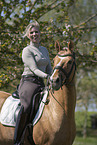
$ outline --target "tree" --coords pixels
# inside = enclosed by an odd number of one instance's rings
[[[80,77],[81,75],[80,79],[79,76],[77,77],[79,78],[77,83],[77,105],[79,109],[80,107],[80,110],[84,110],[84,117],[83,132],[82,131],[84,139],[87,135],[87,123],[88,111],[91,106],[90,105],[95,103],[96,105],[97,101],[97,90],[96,92],[97,88],[96,81],[95,81],[97,78],[97,74],[96,76],[97,72],[95,71],[94,73],[91,69],[91,72],[82,70],[80,70]]]
[[[21,52],[24,47],[29,43],[28,39],[23,39],[22,35],[26,27],[29,23],[33,19],[37,20],[40,24],[41,34],[42,35],[41,44],[47,47],[49,51],[51,60],[56,54],[57,53],[54,47],[55,41],[59,40],[61,47],[67,46],[68,39],[72,39],[75,43],[75,49],[78,69],[84,68],[87,69],[91,68],[96,67],[97,59],[96,52],[97,54],[97,39],[95,31],[97,27],[96,20],[97,15],[96,11],[96,7],[95,7],[97,3],[96,0],[93,1],[95,2],[91,2],[87,0],[84,3],[84,0],[53,0],[55,1],[47,0],[19,0],[15,1],[11,0],[1,0],[0,5],[1,3],[0,12],[0,25],[1,38],[0,57],[1,55],[0,70],[1,74],[0,75],[0,85],[1,89],[8,86],[9,84],[13,86],[14,85],[16,86],[18,82],[15,80],[20,80],[23,69],[23,65],[21,59]],[[94,36],[93,40],[89,38],[93,37]],[[91,7],[91,12],[90,10]]]

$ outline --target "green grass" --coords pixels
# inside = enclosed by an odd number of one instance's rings
[[[92,129],[91,124],[91,117],[90,116],[94,114],[97,114],[97,112],[88,112],[87,127],[87,137],[85,138],[83,138],[83,132],[82,134],[83,131],[84,117],[85,112],[76,112],[75,118],[76,120],[76,124],[77,132],[75,140],[73,144],[74,145],[97,145],[97,129]]]
[[[80,137],[76,137],[74,142],[73,145],[97,145],[97,137],[88,137],[84,139],[85,138]]]

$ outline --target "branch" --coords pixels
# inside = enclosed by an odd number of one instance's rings
[[[79,63],[78,62],[78,66],[79,64],[85,62],[85,63],[84,67],[82,64],[82,69],[83,67],[87,69],[86,66],[90,66],[92,63],[92,67],[97,65],[97,61],[96,58],[93,57],[93,56],[85,54],[80,54],[80,53],[77,49],[76,52],[76,58]],[[92,68],[87,68],[90,69]]]
[[[86,30],[89,29],[87,30],[92,29],[96,29],[97,27],[97,26],[93,27],[80,27],[79,30]]]
[[[85,21],[78,25],[73,28],[81,28],[79,27],[87,23],[95,17],[97,16],[97,12],[96,14],[94,14]]]
[[[47,6],[50,7],[58,1],[56,0],[49,5]]]
[[[96,63],[97,63],[97,61],[95,60],[91,60],[91,62]]]
[[[85,23],[87,23],[95,17],[97,16],[97,12],[96,14],[94,14],[90,17],[84,22]],[[79,25],[83,25],[83,23],[82,24]]]
[[[10,86],[14,88],[18,87],[12,83],[10,83]]]
[[[33,9],[33,8],[37,2],[37,0],[34,0],[32,4],[32,2],[29,2],[31,6],[29,10],[29,11]]]
[[[43,14],[44,16],[46,12],[47,13],[51,10],[55,9],[57,7],[63,2],[65,1],[63,0],[57,4],[56,5],[57,0],[56,0],[50,4],[46,7],[44,8],[46,9],[45,13],[44,13],[38,18],[39,20],[41,16],[42,18]],[[54,4],[55,4],[55,5],[54,6]],[[48,10],[48,8],[49,8],[49,9]]]

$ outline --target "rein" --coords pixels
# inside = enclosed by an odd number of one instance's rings
[[[54,99],[60,106],[63,110],[65,113],[65,109],[63,107],[54,96],[52,91],[50,91],[52,96]]]

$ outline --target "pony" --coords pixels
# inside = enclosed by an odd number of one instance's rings
[[[49,97],[48,95],[49,102],[47,106],[46,104],[42,115],[40,119],[37,124],[33,127],[33,138],[36,145],[72,145],[74,141],[76,134],[75,114],[76,96],[75,78],[76,66],[75,57],[73,49],[74,49],[74,45],[72,41],[68,42],[68,47],[65,47],[61,50],[58,53],[55,57],[54,60],[53,72],[50,78],[49,91]],[[13,127],[7,127],[0,124],[0,145],[13,145],[14,129]],[[1,91],[0,94],[0,109],[3,104],[4,100],[11,94],[6,93]],[[27,139],[27,133],[28,135],[27,131],[24,138],[24,145],[29,145],[29,143]]]

